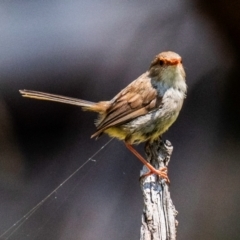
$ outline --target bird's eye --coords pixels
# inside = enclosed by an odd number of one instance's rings
[[[180,62],[182,65],[182,58]]]
[[[159,63],[160,66],[163,66],[164,65],[164,61],[162,60],[160,60]]]

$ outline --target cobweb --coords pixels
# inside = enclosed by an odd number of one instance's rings
[[[33,240],[38,238],[38,237],[44,229],[48,227],[48,224],[54,219],[52,218],[57,218],[58,213],[60,208],[63,207],[66,202],[71,196],[75,192],[79,185],[84,179],[96,166],[99,161],[96,160],[96,157],[98,157],[99,153],[111,143],[113,139],[111,138],[91,156],[72,173],[44,198],[19,219],[15,222],[7,229],[4,232],[0,233],[0,240],[26,239],[30,239]],[[40,209],[44,208],[48,209],[51,204],[51,210],[54,213],[46,219],[46,218],[42,216],[38,216],[37,214]],[[36,218],[42,218],[42,220],[38,227],[34,226],[34,228],[31,220],[35,217]],[[94,163],[82,174],[80,178],[74,179],[86,166],[90,164],[90,163]],[[71,181],[69,180],[73,181],[69,184],[67,184]],[[64,189],[64,191],[61,190]]]

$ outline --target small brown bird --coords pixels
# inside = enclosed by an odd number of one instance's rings
[[[140,76],[117,94],[113,99],[109,101],[93,102],[52,94],[28,90],[19,90],[23,97],[59,102],[80,106],[84,110],[97,112],[99,115],[96,123],[97,131],[90,137],[98,137],[103,133],[107,133],[110,137],[114,137],[125,142],[126,147],[149,168],[149,173],[154,173],[165,179],[169,182],[166,168],[156,169],[143,158],[131,145],[149,141],[153,141],[163,134],[172,124],[177,118],[182,107],[183,102],[186,95],[187,87],[185,80],[185,72],[182,65],[182,58],[176,53],[169,51],[158,54],[151,63],[149,70]]]

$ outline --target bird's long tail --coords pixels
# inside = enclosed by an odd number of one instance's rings
[[[79,106],[83,108],[83,110],[96,111],[94,107],[96,104],[96,103],[80,99],[62,96],[60,95],[52,94],[41,92],[29,90],[19,90],[19,91],[23,97],[32,98],[42,100],[52,101],[57,102]]]

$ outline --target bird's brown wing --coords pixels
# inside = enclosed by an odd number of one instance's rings
[[[103,131],[110,127],[117,126],[143,115],[154,109],[159,107],[161,104],[161,97],[158,97],[156,89],[151,85],[151,79],[138,77],[138,79],[133,82],[124,89],[117,95],[113,98],[111,106],[108,109],[105,115],[101,116],[101,118],[96,123],[98,131],[91,137],[96,137],[100,135]]]

